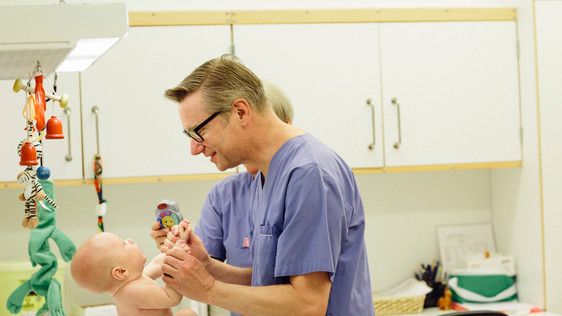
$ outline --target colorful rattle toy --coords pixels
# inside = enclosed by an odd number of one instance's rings
[[[179,207],[175,201],[171,200],[163,200],[159,202],[155,211],[156,219],[160,224],[162,228],[170,228],[175,225],[177,225],[184,219],[180,211]]]

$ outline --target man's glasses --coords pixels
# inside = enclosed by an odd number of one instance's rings
[[[190,128],[186,130],[182,130],[184,131],[182,132],[191,138],[198,143],[204,142],[204,138],[198,133],[201,129],[218,115],[221,113],[220,111],[216,112],[211,115],[205,120],[194,128]]]

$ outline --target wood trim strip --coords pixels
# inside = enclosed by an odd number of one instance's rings
[[[316,23],[344,23],[397,22],[437,22],[460,21],[517,21],[517,10],[513,8],[428,8],[409,9],[327,9],[297,10],[250,10],[228,11],[129,11],[129,26],[134,27],[159,26],[217,25],[246,24],[293,24]]]
[[[223,179],[233,174],[234,173],[213,173],[209,174],[194,174],[178,175],[156,176],[132,177],[103,178],[103,185],[112,184],[142,184],[155,183],[178,182],[200,181],[217,180]],[[93,179],[73,179],[69,180],[55,180],[56,186],[70,186],[93,185]],[[23,185],[16,182],[0,182],[0,189],[4,189],[23,188]]]
[[[417,172],[440,171],[463,170],[493,169],[512,168],[520,168],[522,165],[521,161],[510,161],[506,162],[480,163],[452,164],[424,165],[418,166],[398,166],[394,167],[372,168],[354,168],[353,170],[354,174],[365,174],[388,173],[400,173]]]
[[[354,175],[355,174],[401,173],[412,172],[442,171],[459,170],[492,169],[507,168],[520,168],[522,164],[521,161],[509,161],[507,162],[481,163],[454,164],[411,166],[388,167],[378,168],[353,168]],[[132,177],[106,178],[102,179],[104,184],[140,184],[155,183],[178,182],[198,181],[219,180],[224,179],[234,173],[211,173],[209,174],[194,174],[178,175],[156,176]],[[55,180],[57,186],[70,186],[93,185],[93,179],[78,179],[74,180]],[[0,189],[22,188],[24,186],[16,182],[0,182]]]
[[[547,275],[546,264],[546,244],[545,217],[544,194],[543,162],[542,153],[542,136],[540,90],[540,72],[538,60],[537,22],[536,13],[536,2],[533,0],[532,5],[533,41],[534,61],[535,76],[536,104],[537,141],[538,149],[538,177],[540,208],[540,226],[541,234],[540,238],[541,248],[541,268],[542,280],[543,302],[544,309],[548,311],[548,284],[549,280]]]

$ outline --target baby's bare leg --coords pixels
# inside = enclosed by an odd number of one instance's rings
[[[197,315],[192,309],[186,308],[187,309],[183,309],[175,313],[174,316],[197,316]]]

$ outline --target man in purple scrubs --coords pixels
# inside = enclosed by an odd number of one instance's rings
[[[252,267],[250,250],[250,187],[258,169],[251,166],[245,165],[247,171],[231,176],[216,184],[209,193],[201,212],[201,217],[195,230],[196,234],[202,239],[206,249],[211,257],[238,267]],[[268,81],[263,81],[264,91],[274,113],[284,122],[291,124],[293,119],[293,109],[289,99],[278,87]],[[169,230],[162,228],[157,221],[152,228],[151,235],[157,242],[158,249]],[[205,147],[193,141],[190,151],[194,156],[203,152]]]
[[[245,165],[247,171],[231,176],[216,184],[210,192],[201,212],[201,217],[195,230],[196,234],[201,238],[207,251],[211,257],[237,267],[247,268],[252,266],[252,260],[250,252],[250,188],[258,169]],[[292,105],[286,96],[276,87],[271,83],[263,81],[266,96],[272,107],[275,114],[286,123],[291,124],[293,117]],[[192,154],[200,154],[205,148],[196,142],[191,149]],[[230,314],[239,315],[234,313]]]
[[[176,87],[166,91],[167,97],[178,102],[180,119],[191,138],[205,148],[201,152],[214,163],[220,171],[242,164],[256,166],[260,171],[254,182],[256,192],[252,196],[252,233],[251,248],[253,263],[251,269],[237,268],[210,258],[201,241],[194,232],[190,236],[191,254],[169,248],[163,267],[164,281],[186,297],[248,315],[374,315],[364,235],[364,210],[352,172],[341,158],[311,135],[281,121],[268,106],[261,80],[246,67],[228,55],[208,61],[199,67]],[[175,237],[170,233],[165,245],[169,247]]]

